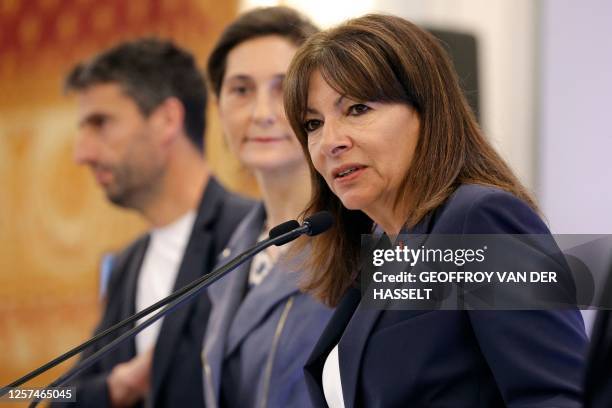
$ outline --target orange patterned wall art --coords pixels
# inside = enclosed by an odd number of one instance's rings
[[[193,51],[202,67],[211,45],[223,28],[236,14],[236,2],[219,2],[211,0],[109,0],[102,2],[90,0],[0,0],[0,351],[0,383],[4,385],[87,338],[98,318],[99,264],[103,253],[119,248],[145,229],[145,225],[137,215],[115,208],[108,204],[87,170],[76,166],[72,160],[72,145],[76,127],[76,106],[61,91],[62,79],[73,64],[121,40],[152,34],[170,38]],[[214,113],[210,114],[206,154],[222,180],[235,189],[253,194],[252,182],[225,150]],[[30,384],[43,386],[68,366],[64,365]]]

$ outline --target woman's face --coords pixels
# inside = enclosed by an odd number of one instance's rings
[[[248,40],[237,45],[227,54],[226,70],[221,89],[218,104],[222,126],[229,145],[232,151],[244,165],[256,171],[287,171],[294,167],[304,166],[305,161],[301,148],[284,115],[282,87],[286,71],[297,47],[285,38],[275,35],[271,35]]]
[[[340,94],[328,85],[317,70],[311,76],[309,84],[307,113],[304,123],[308,136],[308,147],[312,161],[317,171],[323,176],[330,188],[340,199],[346,208],[362,210],[376,221],[380,216],[387,217],[393,207],[393,203],[401,183],[412,161],[419,135],[420,121],[417,113],[411,106],[399,103],[383,103],[353,100]]]

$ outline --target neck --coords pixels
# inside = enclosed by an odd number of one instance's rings
[[[389,219],[373,218],[370,216],[375,222],[378,225],[383,229],[388,236],[393,237],[397,237],[401,230],[405,222],[399,222],[394,219]]]
[[[309,172],[307,165],[303,163],[292,169],[286,169],[274,171],[254,171],[262,196],[263,202],[266,210],[268,227],[272,227],[286,221],[297,218],[305,208],[310,198],[311,193]]]
[[[172,223],[190,211],[196,210],[202,197],[203,192],[207,185],[210,177],[210,171],[202,155],[190,146],[181,146],[171,153],[163,176],[160,182],[159,190],[153,199],[139,210],[155,229]]]
[[[383,229],[385,233],[391,237],[396,237],[400,232],[406,221],[406,215],[407,213],[406,206],[398,206],[396,209],[391,202],[379,206],[375,206],[363,210],[373,221]]]

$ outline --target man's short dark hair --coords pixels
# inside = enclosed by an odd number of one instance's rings
[[[279,35],[299,47],[311,35],[320,30],[307,18],[291,8],[280,6],[276,7],[258,8],[241,15],[227,27],[221,35],[210,54],[207,65],[207,74],[210,85],[216,96],[220,95],[221,88],[226,69],[227,56],[232,49],[241,43],[249,40],[269,35]]]
[[[121,43],[95,56],[90,60],[77,64],[65,79],[65,90],[83,90],[94,85],[108,83],[118,83],[126,94],[134,100],[143,115],[147,116],[167,98],[175,97],[181,101],[185,111],[184,126],[186,134],[199,150],[203,151],[204,142],[203,138],[206,126],[205,117],[207,98],[205,83],[192,54],[169,41],[152,38],[145,38]]]

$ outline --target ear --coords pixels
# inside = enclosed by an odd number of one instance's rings
[[[155,116],[154,121],[155,125],[160,131],[160,141],[164,144],[171,144],[185,133],[184,125],[185,113],[185,108],[179,99],[175,97],[170,97],[160,104],[155,110],[153,114]]]

